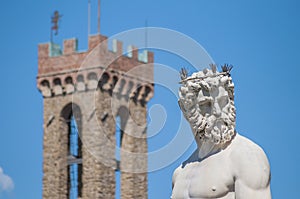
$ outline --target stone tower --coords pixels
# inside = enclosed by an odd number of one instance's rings
[[[146,131],[147,117],[147,103],[154,93],[153,80],[153,53],[146,51],[141,52],[133,46],[129,46],[129,52],[123,53],[122,43],[116,40],[112,40],[112,48],[109,47],[107,37],[97,34],[88,37],[88,50],[84,52],[77,52],[77,39],[63,40],[63,51],[57,44],[51,43],[38,44],[38,67],[37,86],[43,96],[44,116],[43,161],[43,199],[70,199],[71,189],[75,189],[76,198],[85,199],[94,199],[98,198],[109,199],[115,198],[116,184],[115,172],[120,171],[120,190],[122,199],[138,199],[147,198],[147,135]],[[72,133],[72,120],[79,136],[75,142]],[[116,157],[116,141],[120,142],[120,158]],[[76,153],[72,152],[69,147],[75,143],[76,147]],[[120,136],[116,138],[116,128],[120,128]]]

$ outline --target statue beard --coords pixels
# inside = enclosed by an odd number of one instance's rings
[[[227,106],[228,110],[228,114],[222,113],[222,117],[218,118],[217,119],[215,115],[210,115],[206,114],[205,116],[202,115],[200,110],[197,106],[192,110],[188,120],[189,120],[191,126],[194,133],[195,138],[201,142],[206,141],[210,141],[214,143],[215,144],[224,144],[230,141],[231,141],[235,134],[235,120],[236,116],[235,109],[233,101],[231,101]]]

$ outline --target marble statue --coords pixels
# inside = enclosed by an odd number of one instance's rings
[[[271,199],[270,184],[270,169],[267,157],[262,149],[252,141],[238,134],[235,130],[236,113],[234,103],[234,86],[230,74],[231,66],[226,65],[222,66],[222,72],[218,72],[215,65],[211,65],[211,69],[205,69],[188,77],[186,71],[182,69],[181,76],[181,86],[179,90],[179,105],[185,118],[189,122],[197,144],[197,149],[185,162],[174,171],[172,181],[172,199],[206,199],[210,198],[227,199]]]

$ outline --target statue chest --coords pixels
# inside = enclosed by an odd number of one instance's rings
[[[225,162],[216,161],[213,159],[209,160],[209,158],[202,162],[198,162],[188,163],[178,174],[175,181],[172,194],[172,199],[185,199],[192,198],[196,199],[209,198],[235,198],[233,193],[234,189],[234,179],[227,161],[223,161]]]

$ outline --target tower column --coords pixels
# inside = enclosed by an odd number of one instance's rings
[[[147,141],[146,126],[147,122],[146,117],[146,108],[139,103],[135,103],[132,99],[129,103],[129,117],[126,126],[122,141],[121,162],[121,168],[122,172],[121,177],[121,199],[128,199],[137,198],[146,199],[148,198],[147,181]]]
[[[61,51],[59,45],[51,43],[40,44],[38,50],[38,66],[37,87],[42,93],[44,105],[44,131],[43,154],[44,158],[43,167],[43,199],[69,199],[74,187],[79,199],[114,199],[116,188],[115,170],[119,168],[115,157],[116,145],[116,112],[124,106],[127,111],[126,120],[122,120],[122,148],[120,156],[121,190],[122,199],[147,199],[147,166],[146,105],[153,93],[153,53],[147,52],[148,59],[140,60],[136,49],[131,57],[122,55],[121,42],[117,41],[117,48],[112,52],[108,47],[107,37],[100,35],[89,36],[89,49],[85,52],[77,52],[77,39],[64,40],[64,50]],[[74,114],[82,144],[80,156],[76,157],[76,153],[70,152],[70,118]],[[73,165],[72,170],[78,171],[70,177],[69,165]],[[75,186],[72,178],[79,175],[76,183],[80,186]],[[133,70],[136,66],[140,67],[144,65],[143,70]],[[75,164],[80,164],[80,169],[76,169]],[[80,114],[77,114],[76,110],[80,110]],[[141,84],[142,88],[136,89]]]

